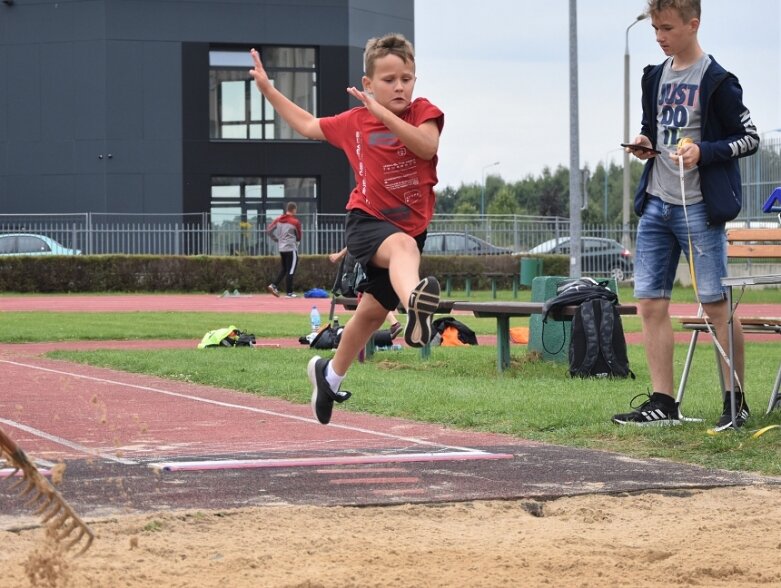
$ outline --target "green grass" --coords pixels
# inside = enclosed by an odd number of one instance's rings
[[[0,342],[20,343],[29,342],[91,340],[182,339],[200,339],[208,331],[218,328],[233,325],[260,338],[279,338],[290,337],[295,339],[308,333],[308,316],[294,313],[274,314],[257,313],[237,314],[212,313],[138,312],[129,313],[33,312],[0,313]],[[479,335],[496,335],[496,319],[459,315],[458,319],[469,326]],[[638,317],[629,316],[621,318],[626,332],[640,331],[640,321]],[[528,326],[528,318],[512,319],[512,326]],[[342,311],[337,315],[343,325],[353,313]]]
[[[781,423],[781,414],[762,417],[774,375],[766,366],[768,354],[776,361],[778,345],[749,344],[747,350],[750,395],[755,414],[744,432],[727,432],[715,437],[706,433],[719,414],[718,383],[710,350],[698,353],[683,406],[687,415],[704,417],[705,422],[664,429],[644,429],[615,426],[608,420],[613,413],[626,411],[631,397],[647,390],[649,385],[640,346],[630,346],[630,358],[639,380],[573,380],[568,377],[565,365],[533,360],[521,346],[513,348],[513,366],[501,376],[495,372],[496,355],[494,347],[434,348],[430,359],[422,362],[417,351],[379,352],[367,363],[353,365],[344,386],[356,394],[336,411],[347,410],[401,417],[467,429],[496,432],[546,442],[616,451],[639,457],[657,457],[727,469],[781,475],[781,430],[773,430],[758,439],[751,439],[749,432],[765,425]],[[308,403],[310,391],[304,367],[314,352],[304,347],[291,349],[238,349],[66,352],[51,352],[52,357],[233,389],[256,395],[279,397],[297,403]],[[686,348],[678,345],[675,358],[680,370]]]
[[[767,424],[781,424],[781,411],[765,418],[764,414],[779,358],[779,343],[746,345],[747,392],[754,415],[744,430],[711,436],[706,432],[720,414],[719,387],[712,350],[704,347],[697,352],[684,403],[685,414],[705,418],[704,422],[669,428],[653,429],[615,426],[609,421],[612,414],[626,411],[632,396],[648,391],[650,383],[641,346],[630,346],[630,360],[638,380],[572,380],[567,374],[566,365],[543,362],[527,354],[525,346],[512,346],[513,366],[503,374],[497,374],[495,347],[433,348],[430,360],[422,361],[417,351],[379,352],[367,363],[353,365],[344,386],[356,394],[336,410],[335,423],[343,410],[389,415],[466,429],[503,433],[528,439],[621,452],[634,457],[657,457],[712,467],[781,475],[781,429],[774,429],[755,440],[749,434]],[[304,366],[315,352],[304,346],[288,349],[197,349],[134,351],[135,350],[81,352],[61,351],[50,353],[52,357],[233,389],[250,394],[278,397],[297,403],[308,403],[310,392]],[[199,338],[208,330],[233,324],[262,338],[288,337],[295,340],[306,331],[307,317],[297,314],[151,313],[86,314],[86,313],[0,313],[0,343],[37,340]],[[458,316],[479,333],[496,333],[494,320]],[[675,352],[676,374],[680,373],[687,346],[678,344]],[[639,330],[637,317],[623,317],[626,331]],[[339,312],[343,323],[350,314]]]

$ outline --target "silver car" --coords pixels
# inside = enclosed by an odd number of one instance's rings
[[[82,253],[80,250],[68,248],[53,239],[43,235],[26,233],[0,234],[0,255],[78,255]]]

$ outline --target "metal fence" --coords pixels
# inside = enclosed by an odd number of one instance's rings
[[[100,213],[53,215],[0,215],[0,233],[31,233],[47,236],[67,247],[81,250],[84,254],[175,255],[277,255],[276,246],[266,234],[265,227],[251,224],[213,225],[208,221],[208,215],[146,215],[142,218],[131,215],[109,215]],[[455,232],[473,236],[493,245],[521,253],[551,239],[567,237],[569,233],[569,219],[558,217],[544,217],[512,215],[437,215],[431,223],[429,232]],[[344,215],[315,215],[299,215],[303,228],[303,238],[300,248],[300,254],[325,254],[340,250],[344,245]],[[606,238],[621,242],[622,228],[620,224],[597,224],[582,226],[582,236]],[[777,219],[768,215],[734,221],[732,226],[778,226]],[[634,236],[634,226],[629,233]]]
[[[743,208],[740,218],[751,219],[762,215],[762,206],[773,190],[781,185],[781,136],[767,136],[771,133],[781,131],[780,129],[766,133],[762,136],[760,148],[756,154],[739,160],[743,192]]]

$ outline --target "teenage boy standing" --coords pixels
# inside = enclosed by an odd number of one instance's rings
[[[697,295],[722,347],[727,348],[729,310],[721,278],[727,275],[725,222],[736,217],[742,205],[741,184],[738,159],[758,151],[759,138],[749,112],[742,102],[742,89],[737,79],[700,48],[697,35],[700,24],[700,0],[648,0],[647,10],[659,44],[667,58],[662,64],[646,67],[642,80],[643,125],[633,144],[658,149],[660,154],[629,147],[628,151],[640,159],[647,160],[634,201],[635,212],[640,216],[637,235],[634,293],[643,323],[644,345],[654,392],[633,412],[615,415],[612,420],[617,424],[666,425],[681,423],[673,394],[673,355],[674,341],[669,306],[672,288],[681,251],[690,258],[690,242],[694,253],[692,257]],[[734,367],[737,384],[735,394],[736,427],[742,426],[750,415],[744,392],[744,341],[740,321],[734,319]],[[731,394],[728,390],[723,400],[723,410],[714,430],[721,431],[732,426]],[[684,186],[682,192],[679,167],[682,161],[684,171]]]

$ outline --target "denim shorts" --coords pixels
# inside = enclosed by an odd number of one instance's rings
[[[727,296],[721,284],[721,278],[727,275],[727,246],[724,224],[708,225],[704,202],[686,206],[689,228],[688,232],[683,206],[666,203],[657,197],[649,195],[638,225],[634,277],[634,297],[640,299],[670,298],[681,252],[689,258],[689,232],[694,252],[694,272],[699,300],[706,303],[721,301]]]

